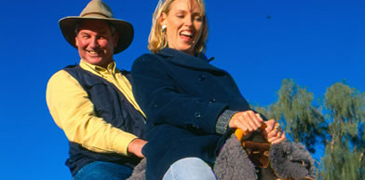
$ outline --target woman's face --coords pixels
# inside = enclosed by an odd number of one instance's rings
[[[194,55],[194,51],[196,44],[201,36],[203,24],[201,14],[201,9],[198,3],[194,0],[174,0],[170,5],[168,14],[162,12],[161,19],[161,25],[166,25],[166,36],[168,47],[174,49],[182,51],[192,55]]]

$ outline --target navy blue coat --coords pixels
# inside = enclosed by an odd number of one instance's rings
[[[197,57],[192,56],[177,50],[166,48],[158,53],[141,55],[134,63],[132,68],[133,86],[133,92],[137,101],[147,116],[147,138],[149,142],[143,149],[143,153],[147,158],[147,168],[146,176],[149,180],[162,178],[164,174],[172,163],[184,157],[199,157],[211,165],[213,165],[222,141],[222,135],[216,133],[216,123],[220,114],[226,110],[242,111],[250,109],[249,105],[240,92],[233,78],[225,71],[215,67],[209,63],[205,56],[201,54]]]

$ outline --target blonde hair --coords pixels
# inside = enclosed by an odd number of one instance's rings
[[[153,14],[153,17],[151,30],[149,36],[148,45],[148,49],[153,53],[159,52],[161,50],[166,47],[168,46],[166,38],[165,40],[165,35],[162,31],[162,27],[160,23],[160,19],[163,12],[167,14],[169,13],[171,3],[175,0],[159,0],[159,2]],[[201,16],[202,16],[203,27],[201,36],[200,37],[194,49],[194,53],[197,54],[203,51],[205,51],[206,47],[206,43],[208,36],[208,27],[206,13],[205,8],[205,4],[203,0],[195,0],[199,5],[202,12]]]

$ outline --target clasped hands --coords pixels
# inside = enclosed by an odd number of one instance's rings
[[[233,115],[229,123],[229,127],[237,130],[235,131],[236,136],[240,136],[239,139],[240,140],[243,138],[248,136],[255,131],[259,129],[260,129],[262,135],[270,144],[274,144],[279,143],[286,139],[285,134],[282,130],[279,124],[273,119],[271,119],[267,121],[263,121],[263,120],[259,114],[251,110],[247,110],[249,111],[238,112]]]

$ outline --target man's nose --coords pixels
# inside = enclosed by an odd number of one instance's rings
[[[97,40],[98,39],[94,37],[94,38],[91,39],[89,46],[92,48],[98,47],[99,45]]]

